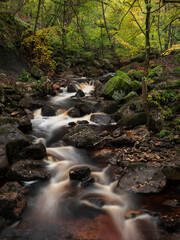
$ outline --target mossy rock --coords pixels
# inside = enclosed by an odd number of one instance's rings
[[[134,70],[131,70],[127,73],[128,75],[131,79],[141,81],[144,73],[142,70],[138,71]]]
[[[102,95],[106,98],[110,99],[114,99],[115,96],[116,99],[116,93],[113,97],[114,92],[124,95],[123,98],[131,89],[130,84],[129,82],[131,81],[128,75],[125,73],[121,71],[118,71],[118,75],[110,79],[106,84],[103,90],[103,91]]]
[[[118,124],[119,127],[132,128],[136,126],[141,125],[146,123],[147,119],[145,112],[141,112],[139,113],[135,113],[124,116],[123,118],[119,120],[117,124]]]
[[[136,92],[132,91],[130,92],[123,98],[124,102],[126,102],[130,101],[130,100],[138,97],[138,94]]]
[[[142,83],[135,80],[131,82],[130,85],[132,89],[132,91],[139,93],[142,91]]]
[[[44,75],[43,71],[39,69],[36,65],[33,65],[33,66],[30,71],[31,75],[37,79],[40,79],[43,75],[44,77]]]
[[[148,75],[149,78],[153,78],[157,76],[159,77],[163,75],[164,75],[163,67],[159,66],[157,66],[154,68],[149,70]]]
[[[134,101],[130,104],[130,108],[132,111],[139,112],[143,112],[143,110],[142,99],[138,99]]]

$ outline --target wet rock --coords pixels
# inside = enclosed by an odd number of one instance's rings
[[[53,107],[46,105],[44,106],[42,106],[41,113],[42,116],[56,116],[56,111]]]
[[[74,122],[69,122],[68,125],[71,126],[76,126],[76,123]]]
[[[103,207],[104,206],[106,202],[105,199],[98,197],[95,197],[88,199],[91,204],[93,204],[98,207]]]
[[[5,218],[7,219],[16,220],[20,219],[20,217],[26,207],[26,201],[25,197],[21,194],[14,192],[10,192],[12,193],[6,193],[0,194],[0,215]]]
[[[160,226],[165,229],[165,230],[169,232],[173,232],[180,233],[180,218],[179,216],[175,217],[167,216],[163,216],[159,219],[161,220]]]
[[[23,158],[21,159],[26,159],[41,160],[45,158],[46,156],[46,150],[45,146],[41,143],[37,143],[39,144],[33,144],[29,146],[25,147],[20,155]]]
[[[33,65],[30,71],[31,75],[37,79],[39,79],[43,76],[44,76],[43,70],[42,72],[36,65]]]
[[[121,127],[132,128],[139,125],[145,124],[147,120],[146,114],[143,112],[139,112],[141,113],[136,113],[127,115],[123,117],[118,121],[117,125]]]
[[[0,189],[0,194],[7,193],[15,192],[20,194],[24,194],[23,195],[28,193],[29,191],[28,189],[22,186],[17,182],[6,182]]]
[[[72,93],[73,92],[77,92],[78,89],[75,83],[69,83],[67,87],[67,92]]]
[[[68,112],[68,116],[72,117],[73,118],[77,118],[81,116],[81,114],[79,108],[73,107],[75,108],[71,108]]]
[[[21,160],[11,165],[11,166],[6,175],[6,177],[8,180],[15,181],[25,181],[40,180],[44,180],[48,179],[50,174],[49,173],[45,168],[45,164],[46,165],[43,161],[37,160]]]
[[[104,113],[93,113],[95,114],[91,114],[90,121],[92,121],[100,125],[108,125],[112,123],[113,122],[114,122],[112,118],[108,115]]]
[[[80,88],[75,95],[75,97],[80,98],[85,97],[85,94]]]
[[[27,119],[27,120],[20,121],[20,123],[18,125],[18,129],[24,133],[27,133],[32,130],[32,124],[30,120],[31,119]]]
[[[77,123],[79,125],[88,125],[90,123],[86,120],[78,120]]]
[[[163,205],[171,207],[175,208],[173,207],[180,207],[180,201],[176,199],[170,199],[172,200],[167,200],[163,202]]]
[[[86,179],[81,182],[81,186],[83,187],[87,187],[92,185],[95,181],[96,180],[92,177],[90,177]]]
[[[86,179],[87,181],[87,179],[90,175],[91,171],[90,168],[86,167],[82,167],[80,168],[75,169],[71,170],[70,169],[69,176],[72,181],[73,180],[79,180],[81,181]]]
[[[101,139],[90,127],[86,126],[77,126],[75,129],[68,133],[63,137],[63,140],[68,144],[77,147],[91,148],[97,145]]]
[[[30,145],[30,142],[28,138],[18,129],[14,126],[8,125],[2,125],[0,128],[0,144],[5,144],[6,146],[6,154],[9,161],[12,162],[17,160],[21,157],[19,155],[24,148],[25,147]]]
[[[168,180],[170,180],[179,181],[180,179],[180,166],[179,166],[175,164],[171,164],[163,166],[162,171],[164,175],[165,175]]]
[[[143,164],[131,164],[127,166],[127,167],[119,181],[119,187],[124,190],[137,193],[156,193],[162,191],[163,189],[166,185],[166,179],[165,175],[161,172],[160,168],[155,166],[147,166]]]
[[[4,178],[4,176],[8,169],[9,165],[6,155],[5,145],[4,147],[4,145],[0,145],[0,180],[3,176]]]
[[[77,108],[79,108],[82,115],[89,114],[98,110],[99,108],[99,104],[95,101],[84,101],[79,103],[78,103],[74,106]]]

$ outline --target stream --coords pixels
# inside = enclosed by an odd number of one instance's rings
[[[49,181],[40,183],[35,181],[23,183],[34,189],[32,194],[29,197],[27,209],[23,215],[23,219],[7,229],[2,233],[5,237],[0,239],[18,239],[43,240],[48,239],[53,240],[57,239],[64,240],[68,239],[77,240],[153,240],[158,239],[156,223],[157,219],[147,214],[142,214],[133,216],[128,213],[133,209],[138,209],[137,198],[117,188],[118,181],[112,174],[114,167],[101,159],[95,162],[94,157],[95,149],[88,150],[67,145],[63,142],[61,138],[71,127],[71,122],[82,124],[88,121],[91,127],[99,131],[105,127],[110,128],[114,128],[115,122],[108,126],[102,126],[94,122],[90,121],[90,113],[82,117],[72,118],[67,114],[79,99],[74,98],[75,93],[68,93],[66,88],[62,88],[63,92],[57,96],[50,98],[49,104],[55,106],[58,110],[57,116],[47,117],[41,116],[41,109],[34,110],[34,118],[32,121],[33,128],[32,135],[35,143],[41,142],[46,145],[47,156],[44,160],[47,164],[47,168],[50,172],[51,176]],[[85,100],[95,88],[93,82],[87,83],[85,79],[83,83],[77,83],[78,88],[82,90],[86,95]],[[80,175],[86,174],[88,177],[82,180],[76,178],[76,171],[80,169]]]

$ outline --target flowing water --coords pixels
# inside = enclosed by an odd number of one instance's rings
[[[148,240],[157,239],[155,222],[153,218],[146,214],[132,218],[128,218],[127,214],[134,204],[132,199],[127,193],[120,191],[117,187],[117,182],[112,180],[109,175],[112,166],[100,167],[94,164],[90,154],[82,149],[77,149],[71,146],[67,146],[61,141],[61,137],[67,130],[69,122],[81,120],[88,120],[92,126],[97,124],[90,122],[90,114],[80,118],[72,118],[67,115],[69,106],[73,101],[71,97],[75,94],[67,93],[64,87],[63,93],[50,99],[50,103],[56,106],[60,109],[57,115],[53,117],[45,117],[41,116],[41,109],[36,110],[32,121],[33,127],[34,142],[43,142],[47,148],[47,158],[43,161],[47,161],[47,169],[51,172],[51,179],[38,190],[35,197],[33,196],[29,201],[29,205],[28,210],[25,214],[23,220],[15,226],[11,227],[9,239],[58,239],[62,240],[66,239],[93,240]],[[80,181],[69,180],[69,171],[80,167],[87,167],[91,169],[91,175],[96,181],[87,187],[83,187]],[[82,83],[78,85],[88,96],[94,87],[93,84]],[[37,184],[33,182],[28,184]],[[54,134],[57,137],[53,138]]]

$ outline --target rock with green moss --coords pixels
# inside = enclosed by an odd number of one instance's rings
[[[133,99],[138,97],[138,94],[136,92],[132,91],[128,93],[123,99],[124,102],[127,102]]]
[[[132,91],[139,93],[142,91],[142,83],[135,80],[131,82],[130,85],[132,89]]]
[[[80,147],[87,148],[92,148],[96,146],[101,140],[101,139],[90,127],[86,126],[78,126],[73,130],[66,134],[63,138],[63,139],[66,143],[76,147],[82,148]]]
[[[153,78],[157,76],[159,77],[164,75],[163,67],[159,66],[157,66],[154,68],[149,70],[148,75],[149,78]]]
[[[146,114],[143,112],[139,112],[141,113],[135,113],[129,114],[125,116],[121,119],[119,120],[117,124],[118,124],[119,127],[132,128],[139,125],[145,124],[147,120]]]
[[[30,140],[18,129],[14,126],[8,125],[3,125],[1,126],[0,127],[0,134],[1,138],[0,139],[0,144],[5,144],[6,146],[6,154],[9,161],[9,162],[13,162],[19,159],[20,157],[19,155],[26,146],[30,145]]]
[[[115,99],[113,100],[120,99],[122,95],[123,97],[128,93],[129,93],[131,89],[130,84],[131,81],[128,75],[125,73],[121,71],[118,71],[116,76],[110,79],[106,84],[103,90],[102,96],[103,96],[108,99]],[[121,96],[117,98],[117,94],[118,92]],[[114,93],[114,97],[113,95]]]
[[[37,79],[40,79],[43,75],[44,77],[44,75],[43,71],[39,69],[36,65],[33,65],[33,66],[30,71],[31,75]]]
[[[134,70],[131,70],[127,73],[128,75],[131,79],[141,81],[144,73],[142,70],[138,71]]]

